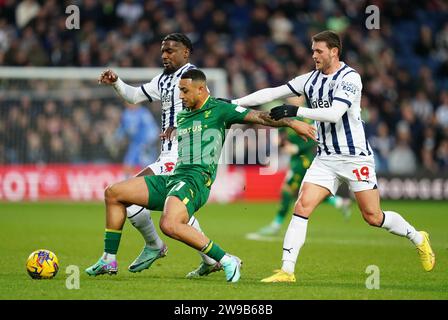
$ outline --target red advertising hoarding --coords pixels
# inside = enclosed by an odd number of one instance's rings
[[[0,201],[36,201],[55,200],[78,201],[102,201],[104,197],[104,190],[107,185],[124,179],[124,173],[121,165],[100,165],[92,164],[80,165],[59,164],[42,166],[26,165],[16,165],[0,166]],[[213,186],[209,201],[226,202],[237,200],[260,201],[271,201],[279,198],[281,184],[285,174],[284,170],[271,175],[261,175],[259,166],[220,166],[217,178]]]
[[[69,200],[80,201],[103,200],[105,187],[109,184],[123,179],[123,171],[121,165],[62,165],[34,166],[22,165],[0,166],[0,200],[5,201],[28,201],[51,200]]]

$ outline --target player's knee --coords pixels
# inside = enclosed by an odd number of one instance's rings
[[[382,214],[379,213],[373,210],[362,210],[362,214],[364,219],[369,225],[378,227],[379,226],[381,225],[383,218]]]
[[[116,187],[115,189],[114,185],[108,185],[105,190],[104,194],[105,200],[106,202],[110,202],[116,200],[117,195],[116,191]]]
[[[298,199],[295,204],[295,213],[308,217],[311,213],[312,211],[312,207],[304,201],[302,199]]]
[[[176,227],[172,220],[167,218],[161,217],[159,226],[160,226],[161,231],[166,235],[172,238],[175,238],[176,234]]]

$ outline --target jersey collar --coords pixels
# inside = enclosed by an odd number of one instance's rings
[[[338,61],[340,62],[340,66],[337,70],[330,74],[324,74],[323,72],[319,72],[323,75],[321,76],[327,77],[332,76],[342,69],[343,68],[344,68],[346,64],[342,61]]]
[[[191,66],[193,66],[189,63],[186,63],[186,64],[182,66],[177,70],[174,72],[174,76],[179,77],[180,77],[181,74],[187,69]]]
[[[209,101],[211,96],[209,94],[207,98],[208,99],[206,99],[199,109],[196,110],[198,110],[202,109]]]
[[[190,112],[194,112],[192,113],[200,111],[209,101],[211,96],[209,95],[202,105],[197,109],[193,110],[192,110],[188,108],[186,109]]]

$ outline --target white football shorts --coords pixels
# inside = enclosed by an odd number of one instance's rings
[[[353,192],[358,192],[377,188],[377,182],[374,159],[373,156],[351,156],[329,155],[331,156],[318,157],[320,156],[315,157],[311,165],[306,172],[303,181],[315,184],[326,188],[334,195],[335,195],[341,183],[345,181]]]
[[[173,174],[175,165],[176,165],[178,157],[177,150],[176,152],[172,152],[162,153],[157,160],[153,163],[147,166],[147,168],[149,168],[153,171],[155,175],[169,175]]]

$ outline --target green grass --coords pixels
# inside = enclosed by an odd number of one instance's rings
[[[245,234],[256,230],[270,220],[277,207],[276,203],[239,203],[226,205],[212,204],[205,206],[197,215],[206,234],[227,251],[240,257],[244,262],[241,281],[236,284],[227,284],[222,272],[197,280],[185,280],[185,275],[199,264],[199,256],[187,246],[163,236],[169,247],[168,257],[157,261],[150,269],[138,274],[128,272],[127,267],[141,250],[142,242],[139,233],[126,223],[118,256],[120,269],[117,276],[88,277],[83,270],[96,261],[103,249],[104,209],[103,204],[30,203],[20,204],[0,203],[0,299],[214,299],[383,299],[448,299],[448,202],[384,202],[382,207],[402,213],[405,218],[419,229],[426,230],[430,233],[432,245],[437,255],[436,269],[429,273],[423,272],[415,249],[407,239],[394,236],[383,230],[367,226],[356,208],[350,221],[344,221],[338,210],[323,204],[314,214],[309,224],[306,244],[302,249],[296,269],[297,282],[293,284],[260,284],[260,279],[270,275],[273,269],[280,267],[282,250],[282,236],[271,242],[245,240]],[[53,280],[33,280],[26,274],[25,261],[29,253],[39,248],[44,248],[54,251],[58,256],[61,269]],[[80,290],[68,290],[65,285],[68,276],[65,272],[67,265],[78,265],[81,273]],[[380,268],[380,290],[366,290],[366,267],[373,264]],[[152,215],[157,223],[161,213],[157,212]]]

